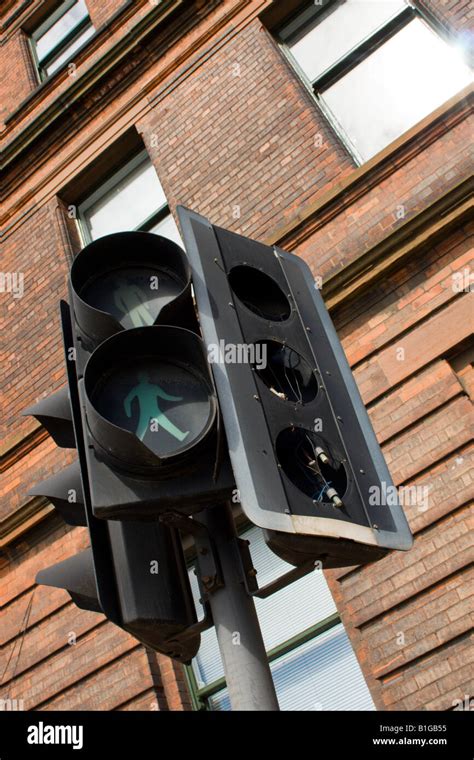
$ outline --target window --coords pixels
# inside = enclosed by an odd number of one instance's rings
[[[415,8],[400,0],[322,0],[306,8],[280,31],[280,39],[291,61],[314,94],[322,109],[357,161],[361,163],[370,158],[472,81],[472,73],[459,51],[437,34]]]
[[[341,623],[333,600],[322,572],[314,571],[265,599],[255,599],[258,614],[280,705],[282,710],[374,710],[372,699],[346,633]],[[211,629],[202,634],[200,651],[188,670],[194,697],[197,703],[211,710],[230,710],[230,706],[215,631]],[[293,569],[271,552],[264,543],[261,531],[255,526],[243,534],[250,542],[251,553],[261,587]],[[197,602],[199,594],[196,577],[191,573],[191,583]]]
[[[108,234],[122,231],[135,230],[150,231],[168,238],[182,245],[178,229],[170,212],[164,192],[155,170],[146,152],[142,152],[128,162],[85,200],[79,207],[79,215],[82,237],[86,243]]]
[[[44,79],[51,75],[57,70],[95,33],[84,0],[67,0],[58,6],[56,10],[34,31],[31,37],[40,78]]]

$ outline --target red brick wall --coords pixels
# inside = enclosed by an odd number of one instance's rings
[[[95,28],[98,29],[109,21],[125,4],[125,0],[86,0],[86,2],[91,20]]]
[[[60,326],[58,318],[59,299],[67,295],[67,278],[69,267],[55,212],[55,203],[45,205],[31,216],[10,235],[2,259],[2,271],[24,273],[24,296],[17,299],[11,297],[5,303],[8,328],[5,332],[3,348],[5,352],[2,382],[5,401],[4,412],[4,422],[7,434],[29,429],[32,421],[18,416],[26,406],[64,384],[63,353],[60,337]]]
[[[474,16],[474,11],[470,0],[418,0],[420,6],[435,17],[441,24],[447,28],[461,33],[468,32],[468,35],[462,37],[467,43],[470,29],[472,32],[472,27]]]
[[[218,224],[234,228],[243,234],[259,236],[293,218],[306,203],[353,168],[353,164],[307,93],[295,76],[264,27],[256,19],[238,35],[233,37],[140,122],[139,127],[172,207],[179,203],[197,209]],[[169,140],[162,139],[162,135],[173,135]]]
[[[362,192],[337,217],[337,224],[325,223],[313,234],[298,246],[298,252],[310,262],[314,271],[325,279],[383,240],[425,208],[469,176],[470,170],[466,162],[466,148],[474,121],[471,116],[449,126],[449,118],[444,118],[438,127],[439,137],[420,152],[419,148],[401,158],[394,157],[393,163],[398,164],[395,172],[391,166],[386,176],[374,185],[362,183]]]
[[[405,489],[415,487],[427,489],[414,505],[407,499],[404,509],[416,540],[411,552],[390,555],[371,566],[327,573],[331,587],[380,708],[391,709],[452,709],[454,701],[469,693],[472,682],[472,642],[469,649],[468,633],[472,627],[473,594],[472,575],[472,497],[474,490],[472,431],[472,403],[448,359],[457,345],[472,333],[472,295],[453,292],[453,274],[473,263],[473,224],[451,233],[444,241],[381,282],[376,290],[338,311],[334,318],[376,431],[395,484]],[[405,348],[405,358],[398,362],[396,351]]]
[[[27,97],[37,84],[38,80],[34,75],[32,61],[26,36],[18,29],[6,37],[0,58],[0,117],[2,122],[19,103]]]
[[[74,56],[73,61],[76,68],[71,72],[67,68],[60,70],[38,89],[39,80],[34,71],[32,54],[28,49],[27,38],[36,26],[33,22],[35,7],[28,8],[18,17],[11,21],[8,15],[3,23],[8,22],[6,36],[7,45],[2,51],[0,66],[2,74],[2,119],[7,119],[29,95],[38,90],[37,96],[12,120],[8,122],[7,129],[12,135],[19,131],[36,115],[55,100],[60,92],[65,94],[72,83],[127,34],[140,19],[156,9],[157,5],[144,0],[134,3],[133,8],[128,7],[124,0],[91,0],[87,3],[92,21],[98,35],[83,51]],[[125,13],[114,21],[112,17],[122,8]]]
[[[51,155],[35,140],[16,165],[16,186],[4,204],[9,218],[2,269],[25,273],[25,296],[17,301],[2,293],[5,320],[3,433],[1,523],[29,505],[28,487],[63,467],[72,457],[35,433],[32,421],[19,416],[22,409],[65,383],[57,306],[64,295],[71,250],[56,196],[116,138],[135,125],[142,135],[174,211],[177,202],[191,206],[220,224],[262,239],[275,238],[277,229],[288,228],[279,242],[301,254],[326,281],[459,185],[468,176],[467,148],[472,130],[461,108],[442,116],[434,129],[427,122],[425,132],[385,161],[383,171],[360,173],[353,187],[325,206],[324,199],[354,175],[353,164],[255,14],[264,3],[226,0],[167,54],[158,58],[149,44],[146,73],[119,89],[119,75],[65,116],[66,126],[50,128]],[[406,508],[416,541],[413,551],[389,556],[374,566],[329,573],[330,585],[379,708],[449,707],[468,692],[462,665],[467,658],[467,507],[472,487],[469,458],[468,397],[450,354],[472,331],[467,294],[452,291],[452,275],[472,262],[472,229],[461,224],[436,245],[405,259],[403,264],[333,311],[336,325],[397,485],[429,486],[428,509]],[[21,625],[38,570],[85,547],[85,530],[62,527],[51,516],[16,539],[6,550],[1,564],[0,674],[13,653],[0,694],[24,699],[26,709],[182,709],[190,706],[182,669],[164,657],[152,654],[95,614],[78,611],[62,591],[37,587],[20,657]],[[10,27],[7,45],[0,51],[8,113],[35,87],[17,28]],[[70,80],[61,75],[7,126],[7,142],[38,118],[60,93],[66,99]],[[96,48],[85,53],[84,67],[92,63],[152,6],[144,2]],[[438,2],[431,8],[458,28],[465,27],[470,10],[464,1]],[[106,23],[121,3],[90,1],[90,12],[96,26]],[[116,96],[104,102],[101,94],[116,87]],[[303,221],[314,203],[323,206]],[[77,644],[68,644],[68,633],[75,632]],[[214,41],[205,35],[214,23]],[[398,360],[398,348],[405,348],[404,360]]]

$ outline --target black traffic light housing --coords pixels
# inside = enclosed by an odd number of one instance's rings
[[[150,520],[171,509],[190,514],[229,498],[235,485],[219,418],[217,396],[192,302],[190,268],[183,250],[173,242],[151,233],[127,232],[106,236],[88,245],[78,254],[71,268],[70,292],[73,309],[73,340],[77,366],[84,432],[87,438],[85,454],[90,475],[91,502],[94,515],[103,519]]]
[[[65,386],[49,396],[42,399],[22,412],[22,416],[34,416],[48,432],[59,447],[64,448],[75,448],[76,445],[72,423],[68,388]]]
[[[80,467],[78,459],[57,474],[32,487],[29,491],[29,495],[38,495],[46,497],[61,515],[67,524],[86,527],[87,523],[85,510]]]
[[[371,490],[386,494],[392,481],[334,327],[306,264],[295,256],[212,225],[207,219],[182,207],[178,208],[187,253],[167,239],[149,233],[129,232],[106,236],[85,247],[71,265],[70,304],[60,302],[68,387],[27,410],[38,418],[61,447],[77,447],[78,461],[31,491],[48,497],[70,525],[88,525],[91,549],[39,573],[38,582],[66,588],[77,605],[98,612],[148,646],[186,663],[198,652],[201,631],[212,625],[206,596],[222,583],[222,575],[206,528],[190,516],[210,507],[216,509],[238,489],[243,510],[252,523],[262,528],[269,547],[300,570],[318,559],[328,568],[377,560],[392,549],[409,549],[413,539],[398,501],[372,506]],[[205,619],[197,622],[179,530],[194,535]],[[243,577],[253,570],[243,558]]]
[[[87,466],[86,448],[88,444],[84,429],[85,411],[81,409],[80,384],[77,379],[71,310],[65,302],[61,302],[61,318],[73,423],[78,449],[85,509],[91,544],[99,603],[107,618],[149,647],[183,662],[189,662],[200,647],[200,629],[197,619],[188,576],[185,571],[185,563],[182,545],[177,530],[156,524],[152,527],[139,523],[114,523],[97,519],[93,513],[91,503],[91,476]],[[134,566],[137,557],[140,561]]]
[[[110,621],[127,631],[147,646],[182,662],[189,662],[199,649],[200,631],[210,625],[209,615],[198,624],[180,537],[177,529],[158,522],[111,522],[97,519],[92,513],[83,420],[77,377],[70,308],[65,302],[61,302],[61,318],[69,389],[64,389],[29,409],[64,446],[77,442],[78,460],[57,475],[35,486],[30,492],[48,497],[69,525],[88,525],[91,548],[38,573],[37,583],[66,589],[75,604],[84,609],[104,613]]]
[[[99,602],[95,577],[92,550],[89,548],[65,560],[38,572],[36,578],[37,584],[66,589],[75,605],[81,609],[102,613],[102,609]]]
[[[157,324],[169,324],[197,330],[196,316],[192,305],[190,268],[184,251],[175,243],[163,237],[147,232],[124,232],[103,236],[84,247],[74,259],[70,272],[70,294],[76,329],[83,349],[90,354],[103,340],[123,330]],[[84,368],[79,365],[79,376]]]
[[[320,560],[326,568],[377,560],[390,549],[409,549],[413,540],[399,502],[373,507],[370,498],[371,488],[393,484],[334,327],[307,265],[298,257],[215,226],[205,218],[179,206],[178,213],[191,266],[195,296],[202,332],[208,347],[224,354],[221,361],[211,364],[225,426],[231,460],[243,510],[252,522],[264,529],[268,545],[284,559],[298,566],[311,559]],[[248,361],[225,360],[228,347],[247,348]]]

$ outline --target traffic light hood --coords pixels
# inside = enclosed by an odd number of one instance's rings
[[[176,243],[155,234],[146,232],[123,232],[102,237],[88,244],[75,258],[70,270],[70,293],[75,317],[85,349],[91,351],[104,340],[116,333],[129,328],[158,324],[179,324],[185,327],[191,327],[193,316],[188,308],[183,310],[183,305],[190,301],[191,281],[191,271],[185,253]]]

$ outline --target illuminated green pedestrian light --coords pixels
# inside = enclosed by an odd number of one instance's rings
[[[132,401],[137,400],[139,408],[139,416],[138,427],[135,432],[138,437],[143,440],[148,429],[151,425],[155,425],[158,432],[162,428],[181,442],[189,435],[189,431],[183,432],[163,413],[158,405],[158,398],[168,401],[183,401],[183,396],[174,396],[167,393],[158,385],[149,382],[147,371],[138,374],[139,382],[130,392],[124,400],[124,408],[128,417],[132,417]]]
[[[208,428],[214,412],[210,389],[199,374],[191,368],[156,357],[131,357],[125,363],[119,356],[117,363],[104,367],[90,393],[90,400],[94,408],[103,418],[117,427],[132,433],[152,452],[160,458],[180,453],[198,441]]]

